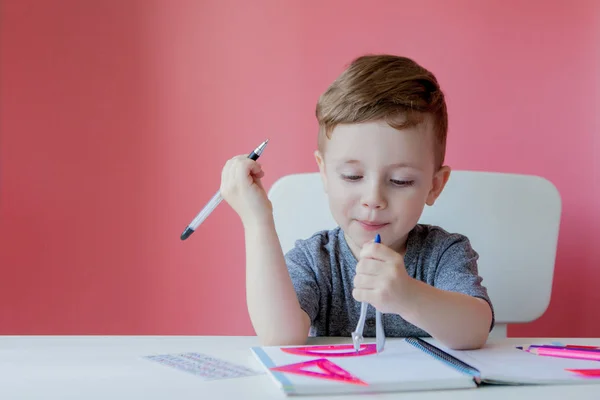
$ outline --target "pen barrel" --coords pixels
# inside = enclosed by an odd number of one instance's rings
[[[198,214],[192,221],[189,226],[194,230],[206,219],[219,204],[222,200],[222,197],[220,191],[219,190],[210,200],[206,205]]]

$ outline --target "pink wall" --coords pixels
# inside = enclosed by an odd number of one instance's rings
[[[102,2],[13,0],[2,2],[1,40],[0,201],[0,334],[254,334],[245,309],[243,232],[237,216],[223,203],[188,242],[178,240],[183,228],[219,186],[221,165],[231,156],[249,151],[267,136],[272,140],[263,159],[267,187],[283,174],[316,170],[311,154],[316,144],[315,100],[351,58],[366,52],[391,52],[410,56],[435,71],[447,93],[451,118],[448,161],[456,169],[489,170],[543,175],[555,183],[563,195],[564,217],[561,229],[553,296],[548,312],[536,322],[509,328],[510,335],[600,336],[600,322],[597,318],[600,248],[595,238],[600,236],[599,140],[600,3],[593,1],[387,1],[371,2],[372,8],[343,1],[313,2],[313,9],[303,8],[308,2],[254,1],[106,1]]]

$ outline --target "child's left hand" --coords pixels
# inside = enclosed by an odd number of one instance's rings
[[[380,243],[369,242],[362,246],[354,280],[353,297],[358,301],[368,303],[383,313],[398,313],[408,302],[413,279],[407,273],[402,255]]]

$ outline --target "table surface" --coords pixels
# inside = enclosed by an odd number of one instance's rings
[[[183,352],[195,352],[202,353],[262,371],[261,367],[250,351],[250,347],[258,345],[257,337],[214,336],[0,336],[0,399],[84,399],[88,400],[105,399],[173,399],[177,400],[217,398],[252,399],[282,399],[287,398],[266,374],[247,377],[206,381],[197,376],[147,360],[142,356]],[[552,386],[486,386],[473,389],[458,390],[390,393],[373,395],[315,396],[301,396],[307,399],[361,399],[376,397],[380,399],[409,399],[413,400],[454,399],[466,400],[473,399],[508,399],[512,400],[538,398],[551,399],[600,399],[600,385],[572,385]],[[558,341],[563,343],[600,345],[600,338],[511,338],[490,340],[521,344]],[[321,338],[309,340],[311,344],[350,343],[350,338]]]

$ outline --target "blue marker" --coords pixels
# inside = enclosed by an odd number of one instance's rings
[[[379,234],[377,234],[375,238],[375,243],[381,243],[381,239]]]

